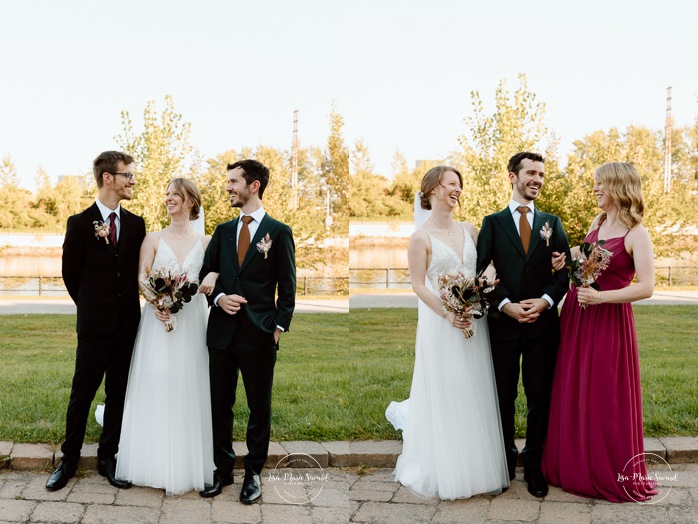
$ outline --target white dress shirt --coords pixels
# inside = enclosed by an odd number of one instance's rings
[[[512,214],[512,218],[514,222],[517,232],[520,237],[520,218],[521,214],[518,210],[518,207],[523,206],[530,208],[530,212],[526,213],[526,218],[528,221],[532,232],[533,228],[533,221],[535,209],[534,203],[532,201],[527,204],[521,204],[512,199],[508,206]],[[510,298],[505,298],[499,303],[498,309],[501,311],[506,304],[511,302]],[[554,306],[554,302],[548,294],[544,294],[541,298],[545,299],[549,304],[549,308]]]
[[[103,223],[110,227],[110,219],[109,217],[112,212],[116,213],[116,220],[117,242],[120,235],[120,212],[121,208],[119,203],[116,208],[117,209],[112,210],[99,201],[99,199],[96,199],[96,204],[101,214],[103,219]]]
[[[250,235],[250,239],[253,239],[261,221],[265,215],[265,211],[263,207],[261,207],[249,214],[253,219],[248,225]],[[239,218],[237,226],[236,237],[236,246],[239,241],[239,237],[240,233],[243,224],[242,217],[246,215],[241,212]]]

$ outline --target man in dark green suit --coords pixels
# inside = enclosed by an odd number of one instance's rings
[[[568,285],[568,273],[566,269],[554,272],[552,268],[553,251],[563,253],[570,259],[568,241],[559,217],[537,210],[533,203],[540,193],[544,179],[544,159],[537,153],[523,152],[515,155],[509,161],[508,174],[512,187],[512,200],[507,208],[484,218],[478,240],[478,271],[484,270],[490,263],[494,264],[500,283],[495,297],[499,302],[499,311],[491,311],[488,319],[501,419],[510,479],[514,478],[518,452],[514,439],[515,400],[517,396],[520,366],[528,409],[525,447],[522,452],[525,479],[528,483],[528,491],[535,496],[545,496],[549,488],[541,470],[542,447],[546,435],[552,380],[559,337],[559,323],[557,305],[566,293]]]
[[[260,474],[267,457],[270,437],[273,372],[281,333],[288,331],[295,304],[296,278],[294,241],[290,227],[266,215],[262,203],[262,197],[269,180],[269,169],[256,160],[242,160],[228,166],[228,183],[226,189],[230,196],[231,206],[241,208],[240,217],[217,226],[207,250],[200,278],[204,278],[210,271],[220,274],[210,298],[211,309],[207,332],[209,355],[215,465],[214,484],[200,493],[204,498],[219,495],[223,486],[232,484],[235,456],[232,445],[233,408],[239,371],[242,375],[250,412],[246,440],[248,452],[244,459],[245,473],[240,499],[244,504],[251,504],[261,499]]]

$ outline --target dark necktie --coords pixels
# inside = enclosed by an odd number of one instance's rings
[[[109,230],[109,239],[115,248],[117,245],[117,235],[116,218],[117,216],[115,212],[112,212],[109,216],[110,221]]]
[[[526,214],[531,210],[526,206],[519,206],[517,209],[520,213],[519,231],[521,240],[525,254],[529,253],[528,252],[531,236],[531,227],[527,219]]]
[[[250,238],[249,224],[253,219],[253,217],[249,215],[246,215],[241,218],[243,224],[241,228],[238,240],[238,259],[239,267],[241,267],[247,251],[249,247],[251,239]]]

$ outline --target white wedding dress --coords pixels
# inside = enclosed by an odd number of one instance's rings
[[[167,333],[162,322],[158,320],[149,304],[144,307],[135,344],[129,375],[116,472],[117,478],[131,481],[135,485],[163,488],[169,495],[204,489],[205,484],[212,485],[214,468],[208,359],[206,332],[208,310],[204,296],[197,293],[181,310],[173,315],[176,320],[174,331]],[[152,270],[168,269],[174,272],[186,272],[190,280],[197,280],[203,261],[204,251],[201,241],[197,241],[180,266],[175,253],[164,240],[160,237]]]
[[[414,370],[409,400],[391,403],[385,415],[396,428],[403,430],[403,449],[394,472],[396,480],[420,495],[445,499],[467,498],[477,494],[499,494],[509,483],[486,317],[475,321],[475,335],[469,340],[445,318],[434,312],[420,300],[418,306],[418,320]],[[432,258],[426,274],[426,287],[438,296],[438,276],[462,271],[467,276],[474,276],[476,271],[476,247],[466,231],[462,259],[447,245],[431,236]]]

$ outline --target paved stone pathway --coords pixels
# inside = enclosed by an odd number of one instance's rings
[[[500,496],[478,496],[467,500],[447,501],[420,498],[392,480],[391,469],[325,468],[318,478],[317,471],[292,468],[294,479],[302,479],[306,473],[314,475],[311,480],[288,481],[271,478],[266,470],[263,476],[263,503],[245,507],[237,501],[243,472],[236,472],[235,485],[224,488],[222,495],[212,499],[203,499],[195,492],[175,497],[167,497],[162,490],[136,487],[126,490],[115,489],[95,472],[89,471],[70,481],[67,487],[57,492],[45,491],[47,472],[3,470],[0,474],[0,523],[71,523],[94,524],[102,523],[187,524],[229,523],[310,524],[380,523],[391,524],[428,523],[508,523],[535,522],[545,524],[650,523],[654,524],[698,522],[698,464],[671,464],[677,477],[664,499],[656,504],[618,504],[577,497],[554,487],[543,500],[528,495],[520,469],[510,489]],[[303,504],[291,504],[295,500],[304,500]]]

